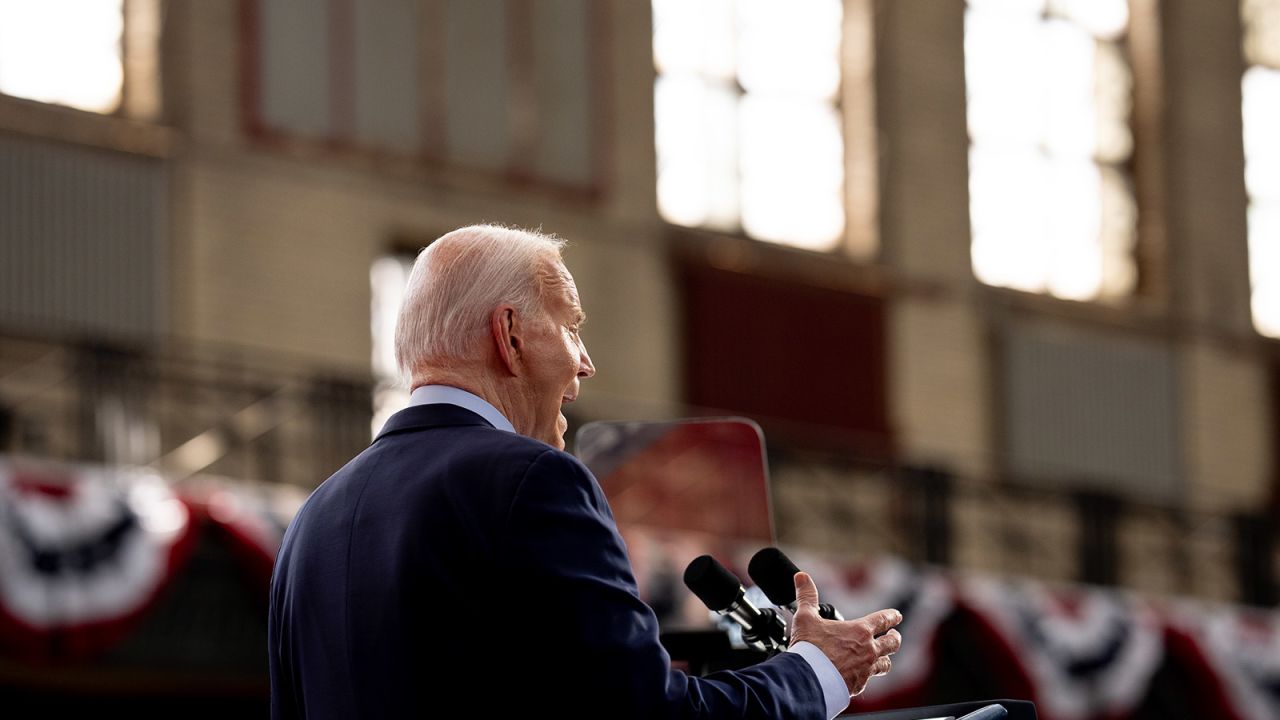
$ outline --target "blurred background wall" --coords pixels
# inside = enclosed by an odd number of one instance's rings
[[[570,240],[566,257],[590,317],[584,335],[599,371],[572,407],[571,422],[735,414],[755,418],[768,434],[778,539],[855,560],[886,554],[943,568],[1274,607],[1280,570],[1280,134],[1280,2],[1164,0],[653,0],[223,0],[0,0],[0,431],[11,456],[153,470],[179,482],[208,476],[309,490],[368,442],[375,427],[403,403],[388,345],[401,286],[416,251],[453,227],[485,221],[539,228]]]

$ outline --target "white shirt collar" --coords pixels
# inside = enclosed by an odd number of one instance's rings
[[[455,387],[444,385],[424,385],[413,390],[410,397],[409,406],[436,404],[448,404],[457,406],[473,412],[479,415],[495,428],[514,433],[515,429],[508,419],[490,403],[475,394]]]

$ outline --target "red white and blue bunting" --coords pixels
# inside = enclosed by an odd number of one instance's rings
[[[1097,717],[1122,717],[1135,710],[1144,697],[1149,683],[1162,661],[1164,629],[1159,615],[1150,607],[1124,594],[1106,590],[970,577],[961,583],[963,602],[977,613],[1016,655],[1036,690],[1040,715],[1057,720],[1084,720]]]
[[[265,588],[269,583],[275,557],[279,549],[287,525],[306,498],[306,493],[298,488],[275,484],[240,482],[217,478],[197,477],[183,483],[178,490],[182,498],[217,531],[219,538],[234,554],[251,582]]]
[[[1170,622],[1185,636],[1197,639],[1194,645],[1205,665],[1212,668],[1226,698],[1237,716],[1245,720],[1273,720],[1280,717],[1280,613],[1246,609],[1230,606],[1184,601],[1176,604],[1169,611]]]
[[[118,640],[132,620],[142,613],[185,560],[192,539],[190,511],[161,478],[146,472],[109,471],[101,468],[0,461],[0,624],[6,644],[31,655],[73,658],[91,655]]]
[[[866,711],[931,703],[929,683],[940,672],[939,637],[966,627],[966,640],[978,640],[967,652],[970,661],[982,671],[1013,670],[991,681],[1008,695],[1034,700],[1043,720],[1119,720],[1137,714],[1161,668],[1170,661],[1181,665],[1197,686],[1185,689],[1205,717],[1247,720],[1280,720],[1280,612],[1181,601],[1176,603],[1108,589],[946,572],[884,557],[847,564],[831,557],[787,547],[788,555],[814,578],[823,602],[831,602],[850,620],[889,606],[904,611],[903,644],[890,674],[873,680],[851,709]],[[961,615],[966,623],[948,625]],[[1006,657],[1011,665],[992,662]],[[752,553],[744,549],[740,564]]]
[[[266,602],[266,587],[285,526],[306,495],[300,489],[274,485],[238,483],[200,477],[176,487],[148,470],[95,467],[0,457],[0,655],[41,662],[79,661],[104,654],[125,638],[184,569],[199,538],[223,544],[241,563],[246,584]]]
[[[787,547],[790,557],[813,576],[822,598],[851,619],[888,606],[904,611],[904,644],[889,675],[874,679],[853,705],[858,711],[929,704],[933,682],[958,662],[971,662],[992,692],[1035,700],[1043,720],[1119,720],[1145,712],[1154,687],[1172,677],[1196,687],[1178,689],[1195,704],[1198,716],[1245,720],[1280,719],[1280,613],[1228,605],[1150,598],[1098,588],[989,577],[918,567],[890,557],[855,562]],[[200,478],[174,487],[152,472],[54,464],[0,457],[0,656],[56,662],[82,660],[107,651],[127,635],[182,570],[197,540],[223,543],[241,562],[244,582],[264,599],[272,562],[288,520],[306,495],[297,488]],[[744,568],[754,548],[744,548],[730,563]],[[962,648],[963,661],[938,648]]]

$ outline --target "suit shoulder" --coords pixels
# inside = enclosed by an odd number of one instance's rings
[[[530,468],[530,472],[547,471],[562,473],[570,473],[587,477],[593,477],[585,465],[575,456],[563,450],[558,449],[537,441],[533,441],[539,445],[541,450],[533,458],[533,462]]]
[[[498,459],[530,466],[536,465],[536,469],[549,468],[572,468],[585,472],[586,468],[575,456],[539,440],[515,433],[487,428],[472,431],[481,441],[466,445],[466,452],[492,459]]]
[[[458,452],[486,462],[495,462],[511,467],[528,468],[536,463],[539,467],[549,464],[573,463],[580,465],[576,458],[541,441],[515,433],[499,430],[486,428],[473,430],[470,434],[475,440],[460,444]]]
[[[602,488],[590,470],[577,458],[567,452],[543,445],[542,450],[527,467],[518,480],[515,490],[517,503],[537,505],[541,503],[564,503],[568,506],[579,506],[590,507],[596,512],[610,513]]]

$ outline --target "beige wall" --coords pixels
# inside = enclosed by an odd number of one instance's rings
[[[618,2],[610,18],[614,54],[608,63],[613,107],[603,115],[609,151],[601,201],[563,200],[544,188],[525,193],[497,178],[467,179],[468,185],[422,173],[384,173],[351,157],[309,157],[297,151],[256,149],[241,130],[238,109],[238,17],[234,4],[190,2],[172,2],[170,21],[176,34],[174,116],[186,131],[186,144],[177,164],[181,203],[181,279],[176,288],[177,331],[200,339],[285,350],[354,369],[368,368],[369,265],[377,255],[390,249],[393,236],[428,239],[457,226],[488,221],[540,228],[571,240],[566,260],[578,279],[591,320],[585,334],[601,372],[588,388],[603,397],[594,401],[585,393],[580,410],[613,405],[622,413],[629,397],[665,413],[678,396],[672,296],[653,198],[651,68],[647,35],[630,30],[648,24],[647,5]]]
[[[310,158],[288,151],[257,149],[239,131],[236,13],[231,3],[172,2],[177,67],[171,104],[187,138],[178,162],[182,266],[176,295],[179,330],[198,338],[282,349],[358,370],[368,362],[368,265],[395,235],[427,238],[458,225],[487,220],[542,227],[572,240],[568,256],[591,317],[586,336],[600,371],[577,410],[588,416],[662,416],[675,412],[680,393],[678,318],[664,232],[653,203],[652,79],[647,3],[611,2],[608,75],[613,80],[600,118],[608,130],[605,191],[600,201],[563,200],[536,188],[524,193],[496,179],[467,182],[383,172],[342,158]],[[876,121],[880,135],[880,267],[890,280],[890,403],[900,446],[909,458],[950,463],[972,478],[987,477],[1000,466],[993,428],[988,336],[1002,297],[974,281],[969,261],[962,3],[931,0],[875,2]],[[1163,138],[1162,215],[1174,292],[1167,298],[1138,298],[1131,306],[1098,310],[1060,302],[1078,321],[1128,324],[1176,338],[1183,349],[1184,435],[1189,482],[1198,503],[1255,506],[1265,494],[1269,458],[1263,351],[1249,325],[1239,107],[1239,26],[1232,4],[1162,3],[1161,55],[1166,95],[1159,131]]]

